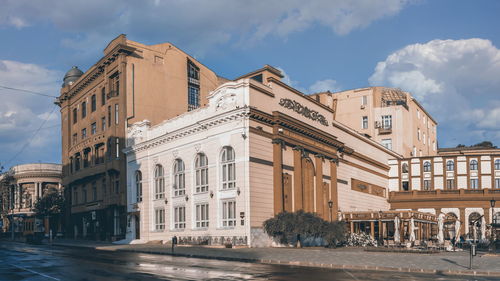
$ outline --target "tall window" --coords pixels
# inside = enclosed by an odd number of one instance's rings
[[[114,182],[115,190],[115,194],[119,194],[120,188],[120,183],[118,177],[117,180],[116,178]]]
[[[426,135],[424,131],[423,136],[423,143],[425,146],[426,142]]]
[[[207,192],[208,190],[208,160],[205,154],[201,153],[198,153],[195,162],[195,189],[197,193],[202,192]]]
[[[137,170],[135,174],[136,192],[136,202],[142,202],[142,175],[141,171]]]
[[[236,203],[233,199],[228,201],[223,201],[222,204],[222,226],[225,227],[232,227],[236,226]]]
[[[431,181],[429,180],[424,180],[423,183],[423,190],[426,190],[427,191],[431,189]]]
[[[392,139],[382,139],[381,142],[382,145],[388,149],[391,149],[392,151]]]
[[[496,159],[494,163],[494,169],[496,170],[500,170],[500,159]]]
[[[470,170],[477,170],[478,168],[478,164],[477,160],[471,160],[470,163]]]
[[[419,142],[421,139],[421,132],[419,128],[417,130],[417,138]]]
[[[119,124],[119,105],[117,104],[115,104],[115,124]]]
[[[77,110],[75,107],[73,110],[73,124],[77,123]]]
[[[158,231],[163,231],[165,227],[165,212],[164,208],[160,208],[162,209],[155,209],[155,230]]]
[[[106,127],[106,117],[102,117],[101,119],[101,123],[102,131],[105,131]]]
[[[362,119],[362,129],[368,129],[368,116],[363,116]]]
[[[181,196],[185,194],[185,169],[184,162],[180,159],[176,159],[174,164],[174,168],[173,172],[174,172],[173,178],[174,178],[173,188],[174,192],[174,196]]]
[[[84,139],[87,137],[87,132],[86,128],[83,128],[81,131],[81,138]]]
[[[223,148],[221,156],[222,183],[222,189],[231,189],[236,187],[235,170],[235,155],[234,151],[232,147],[227,146]]]
[[[74,133],[72,137],[73,142],[72,140],[73,145],[75,145],[77,143],[78,139],[77,133]]]
[[[115,157],[118,159],[120,155],[120,141],[118,137],[116,137],[115,140],[115,153],[116,153]]]
[[[105,88],[104,86],[102,89],[101,87],[101,105],[105,105],[106,101],[106,97]]]
[[[82,190],[83,196],[83,203],[87,203],[88,198],[87,197],[87,190],[85,185],[84,185]]]
[[[73,197],[73,205],[77,205],[78,203],[78,194],[77,187],[74,188]]]
[[[108,106],[108,127],[111,127],[111,121],[112,123],[111,118],[112,114],[111,110],[111,106]]]
[[[431,170],[431,163],[427,161],[425,161],[423,166],[424,172],[430,172]]]
[[[165,189],[164,184],[164,170],[162,166],[160,165],[156,165],[154,173],[155,181],[155,199],[160,199],[164,198],[164,193]]]
[[[454,161],[450,160],[449,159],[446,163],[446,170],[449,171],[454,171]]]
[[[384,129],[391,129],[392,127],[392,115],[383,115],[382,118],[382,125]]]
[[[186,226],[185,208],[184,206],[174,207],[174,228],[177,229],[184,229]]]
[[[367,105],[367,96],[362,96],[361,106],[362,105]]]
[[[93,201],[97,201],[97,184],[96,182],[92,182],[92,189],[93,197]]]
[[[188,60],[187,64],[188,84],[188,111],[198,108],[200,105],[200,92],[199,94],[200,89],[199,84],[200,84],[199,79],[199,68],[192,62]]]
[[[95,122],[91,124],[91,133],[92,135],[96,134],[96,127],[97,129],[96,124]]]
[[[196,215],[195,220],[197,229],[198,228],[205,228],[209,226],[209,207],[208,203],[204,203],[202,204],[197,204],[196,207]]]
[[[473,189],[477,189],[479,188],[478,179],[470,179],[470,188]]]
[[[96,96],[95,94],[91,96],[91,112],[94,112],[96,109]]]
[[[500,189],[500,178],[495,178],[495,187],[496,189]]]
[[[82,102],[81,107],[82,107],[81,114],[82,119],[86,117],[87,113],[87,104],[86,102]]]
[[[190,85],[188,87],[188,111],[198,108],[200,106],[199,99],[199,88],[198,86]]]
[[[446,188],[450,190],[455,188],[455,186],[454,179],[447,179],[446,182]]]

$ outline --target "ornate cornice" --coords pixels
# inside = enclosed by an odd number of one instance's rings
[[[211,117],[205,120],[197,122],[194,124],[190,124],[185,127],[176,130],[172,132],[168,132],[160,136],[154,138],[126,148],[123,153],[127,154],[133,152],[138,152],[153,148],[172,141],[203,131],[207,130],[211,128],[236,120],[241,119],[248,118],[249,114],[249,110],[248,107],[244,107],[220,114]]]

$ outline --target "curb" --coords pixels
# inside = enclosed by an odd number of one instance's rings
[[[293,261],[287,261],[268,259],[260,259],[216,256],[211,256],[195,254],[175,253],[171,253],[163,251],[126,249],[106,249],[107,245],[99,246],[89,246],[65,244],[51,244],[54,246],[91,249],[102,251],[131,252],[159,255],[165,255],[181,257],[204,259],[210,259],[241,262],[291,266],[310,267],[316,268],[337,269],[343,270],[348,269],[352,270],[373,271],[396,272],[403,272],[429,274],[435,274],[455,276],[460,275],[477,276],[500,277],[500,272],[492,271],[460,270],[444,270],[428,269],[414,268],[392,267],[361,265],[336,264]]]

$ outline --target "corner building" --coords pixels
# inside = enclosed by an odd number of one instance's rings
[[[340,212],[388,210],[388,160],[403,157],[333,119],[334,111],[329,107],[281,82],[281,73],[273,67],[265,67],[221,85],[211,93],[206,106],[155,125],[148,121],[139,122],[130,127],[125,152],[127,157],[128,219],[127,239],[136,243],[158,240],[166,242],[176,235],[181,243],[266,246],[271,242],[262,229],[262,222],[280,212],[302,210],[316,213],[326,220],[336,220],[341,217]]]
[[[207,101],[207,94],[219,85],[221,79],[212,71],[170,43],[147,45],[128,40],[125,35],[120,35],[109,43],[105,49],[103,57],[84,73],[75,67],[66,74],[57,103],[61,107],[63,183],[67,202],[67,226],[66,233],[68,237],[104,240],[117,240],[125,237],[126,223],[126,163],[122,150],[125,146],[126,129],[130,124],[146,119],[153,125],[204,105]]]
[[[313,97],[327,105],[333,110],[335,119],[364,135],[380,143],[386,147],[406,157],[417,157],[437,154],[437,123],[411,94],[395,88],[379,87],[368,87],[332,93],[328,92],[314,94]]]

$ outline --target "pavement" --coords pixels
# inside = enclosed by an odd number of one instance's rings
[[[173,253],[169,245],[151,244],[118,245],[109,243],[81,240],[58,240],[53,242],[53,245],[67,247],[90,248],[103,251],[133,252],[151,254],[196,258],[256,263],[301,266],[337,269],[406,272],[449,275],[485,276],[500,277],[500,255],[480,252],[473,259],[473,268],[469,270],[469,252],[443,252],[431,254],[376,252],[369,252],[361,248],[338,248],[334,249],[320,248],[234,248],[230,249],[204,246],[177,246]]]
[[[300,281],[304,280],[325,281],[335,280],[340,281],[400,281],[418,280],[423,281],[464,281],[468,280],[481,281],[499,280],[499,277],[489,276],[446,275],[405,272],[321,268],[315,267],[282,265],[219,260],[215,259],[200,259],[168,255],[144,254],[146,253],[97,250],[89,247],[34,245],[0,240],[0,281],[17,281],[21,280],[38,281],[101,281],[132,281],[155,280],[189,281],[194,280],[212,281],[231,280],[240,281],[244,280],[281,281]]]

